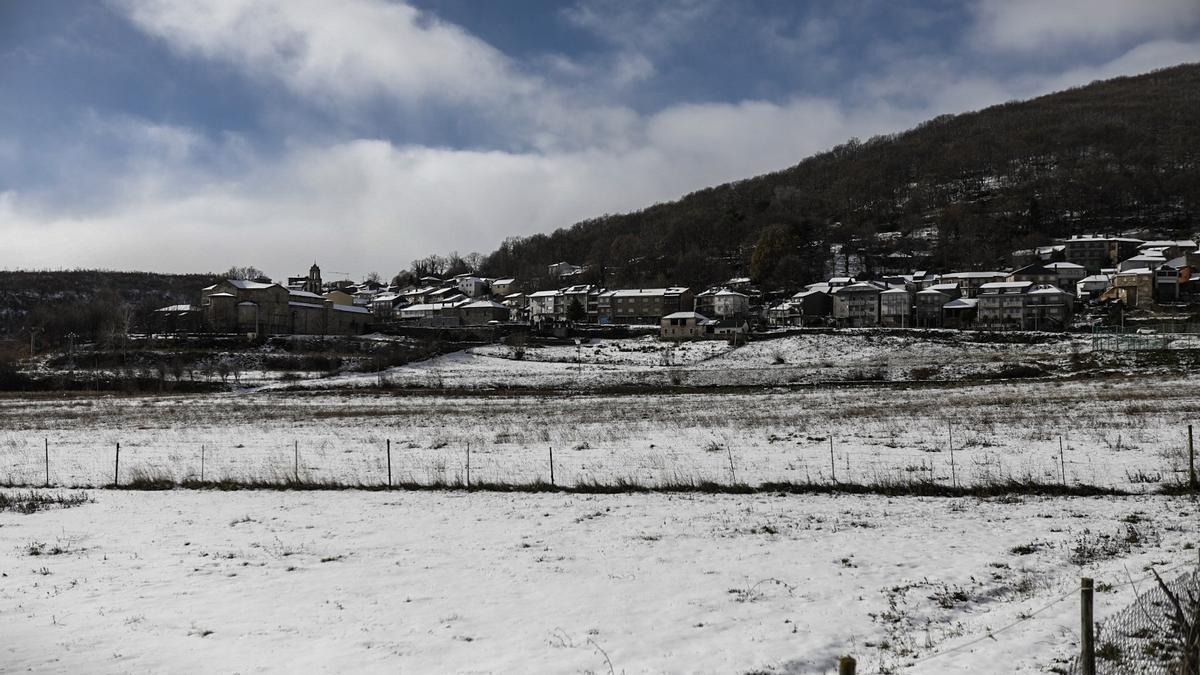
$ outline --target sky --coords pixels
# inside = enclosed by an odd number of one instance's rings
[[[844,0],[837,2],[690,0],[505,0],[0,0],[0,269],[101,268],[203,273],[252,264],[276,278],[303,273],[316,260],[330,279],[378,272],[389,277],[429,253],[491,251],[505,238],[550,231],[587,218],[643,208],[707,186],[782,169],[847,140],[900,131],[927,119],[1200,59],[1200,0]]]

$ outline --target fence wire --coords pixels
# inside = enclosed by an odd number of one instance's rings
[[[1175,621],[1175,608],[1164,588],[1151,579],[1134,602],[1100,624],[1096,634],[1096,675],[1175,675],[1182,672],[1183,627]],[[1195,616],[1196,603],[1200,601],[1200,568],[1183,574],[1165,583],[1167,588],[1183,605],[1185,612],[1191,611],[1191,618]],[[1078,656],[1067,670],[1068,675],[1079,675],[1082,671]]]
[[[950,487],[991,486],[1017,482],[1044,485],[1118,487],[1135,492],[1186,483],[1186,472],[1173,455],[1168,466],[1146,468],[1143,454],[1114,452],[1099,458],[1082,449],[1010,456],[991,448],[931,453],[916,448],[818,444],[815,448],[739,447],[733,443],[684,448],[660,447],[646,443],[532,447],[476,441],[419,443],[382,438],[374,431],[355,431],[340,435],[322,434],[277,435],[271,440],[248,439],[244,442],[183,440],[189,430],[173,428],[120,434],[51,434],[44,437],[9,434],[0,444],[0,484],[22,486],[88,487],[146,479],[246,483],[301,482],[372,486],[386,485],[390,471],[392,484],[519,484],[552,481],[563,487],[580,484],[631,485],[652,488],[693,484],[742,485],[777,483],[819,485],[852,484],[878,486],[931,485]]]

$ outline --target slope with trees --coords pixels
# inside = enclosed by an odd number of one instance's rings
[[[590,265],[593,280],[610,285],[647,286],[669,282],[695,285],[743,273],[768,286],[793,286],[823,277],[830,244],[852,245],[871,259],[891,253],[909,255],[934,269],[977,269],[1002,265],[1008,252],[1079,233],[1151,231],[1160,236],[1192,236],[1200,209],[1200,65],[1183,65],[1138,76],[1104,81],[1022,102],[1007,103],[976,112],[938,117],[904,133],[849,141],[785,170],[703,190],[632,213],[600,216],[551,233],[509,238],[480,262],[481,273],[546,283],[546,265],[562,260]]]

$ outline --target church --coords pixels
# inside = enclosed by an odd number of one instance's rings
[[[307,277],[291,277],[287,287],[265,280],[226,279],[201,290],[200,308],[202,325],[208,332],[256,335],[296,334],[301,335],[357,335],[366,331],[371,318],[368,308],[336,303],[322,295],[322,281],[319,267],[314,262]]]

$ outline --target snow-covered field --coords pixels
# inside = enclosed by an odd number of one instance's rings
[[[1027,334],[1031,344],[999,342],[995,339],[1018,339],[1025,334],[993,336],[955,331],[905,332],[894,334],[870,330],[846,330],[835,333],[816,333],[757,340],[736,348],[722,341],[693,342],[675,345],[650,337],[621,340],[593,340],[579,346],[528,346],[519,360],[511,348],[500,345],[478,347],[374,373],[349,373],[316,379],[268,385],[269,389],[295,388],[318,389],[368,387],[430,388],[443,389],[563,388],[585,390],[623,386],[753,386],[867,380],[905,381],[930,379],[947,380],[994,378],[1013,366],[1065,366],[1071,359],[1092,353],[1092,337]],[[1200,344],[1195,335],[1154,336],[1153,340],[1171,350],[1197,349]],[[1120,357],[1109,354],[1103,358],[1119,363]]]
[[[646,485],[701,481],[758,483],[767,481],[888,483],[922,480],[968,485],[1010,479],[1092,484],[1141,491],[1184,480],[1187,424],[1200,412],[1200,377],[1178,375],[1166,377],[1112,377],[1080,380],[904,386],[766,388],[740,393],[679,393],[612,395],[414,395],[401,392],[307,394],[279,392],[169,397],[0,398],[0,483],[42,484],[48,443],[51,482],[58,485],[99,485],[111,483],[116,443],[120,443],[123,481],[140,471],[177,480],[200,477],[202,454],[206,479],[267,480],[293,476],[298,464],[302,479],[378,485],[386,481],[386,442],[391,441],[394,480],[420,483],[464,480],[469,445],[473,481],[524,482],[548,479],[551,447],[559,484],[623,479]]]
[[[1194,561],[1200,511],[1193,500],[1172,497],[960,499],[786,496],[490,494],[486,493],[254,492],[177,491],[145,494],[94,489],[94,504],[30,514],[0,512],[0,670],[46,672],[578,672],[829,673],[838,654],[854,654],[862,672],[945,673],[1040,673],[1070,657],[1077,645],[1079,576],[1096,577],[1098,620],[1129,604],[1148,564],[1163,568]]]
[[[1077,645],[1079,576],[1098,579],[1098,619],[1127,606],[1146,567],[1195,562],[1200,516],[1195,500],[1152,493],[1185,480],[1187,427],[1200,412],[1200,379],[1170,357],[1124,369],[1121,354],[1093,358],[1087,338],[1063,338],[1032,344],[975,343],[958,334],[906,335],[842,332],[779,338],[733,349],[718,341],[671,346],[648,338],[529,349],[516,361],[506,347],[477,348],[386,371],[305,381],[300,392],[270,387],[211,395],[7,395],[0,398],[0,485],[78,486],[111,484],[120,443],[120,479],[302,480],[378,485],[387,481],[389,441],[394,482],[461,482],[473,482],[524,483],[551,478],[561,485],[804,482],[991,484],[1010,480],[1109,486],[1144,495],[1106,498],[1007,497],[999,499],[676,493],[607,495],[446,491],[88,491],[95,503],[30,514],[0,512],[0,669],[73,672],[832,672],[838,654],[856,655],[863,673],[1038,673],[1065,662]],[[1027,364],[1063,377],[987,381],[991,373]]]

